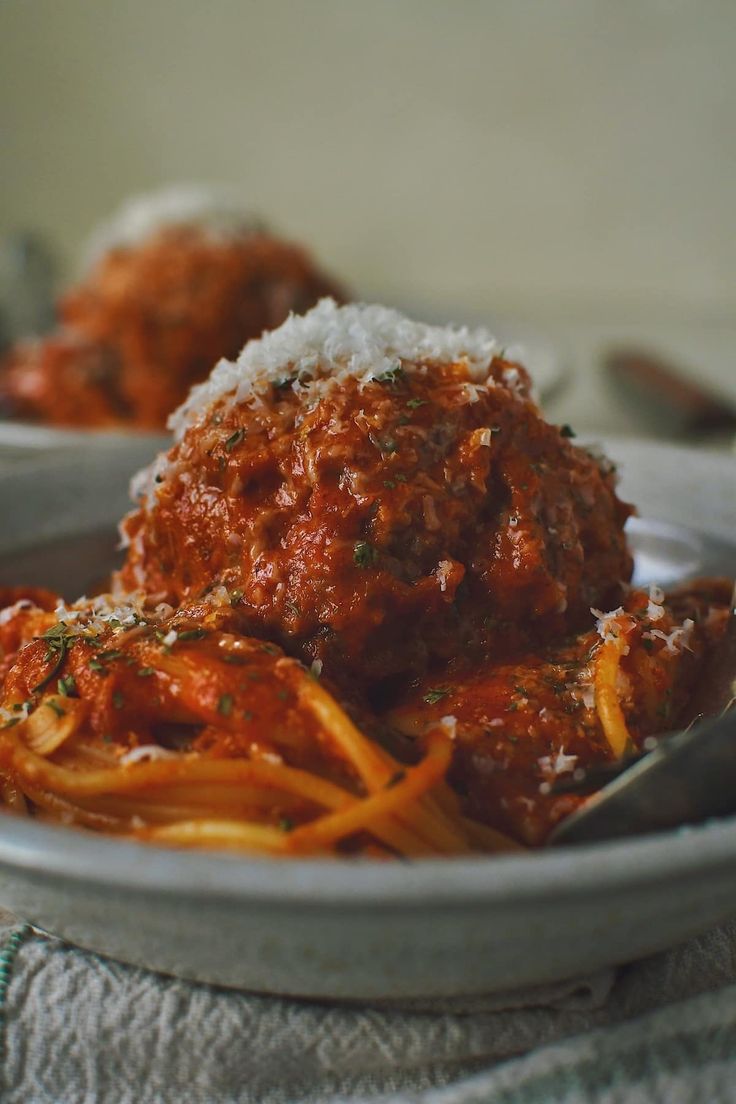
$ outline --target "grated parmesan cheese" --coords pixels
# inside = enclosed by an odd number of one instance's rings
[[[119,760],[120,764],[125,765],[134,764],[143,761],[149,761],[169,759],[174,759],[179,757],[179,753],[164,748],[158,745],[150,744],[139,746],[130,750],[121,756]]]
[[[235,190],[194,185],[180,185],[169,187],[150,193],[133,197],[125,202],[116,214],[93,231],[83,252],[83,269],[89,271],[107,253],[113,249],[131,247],[143,242],[157,232],[168,227],[197,227],[216,239],[225,240],[264,229],[262,222],[245,210],[241,198]]]
[[[669,634],[660,629],[653,629],[642,634],[643,639],[661,639],[665,644],[665,650],[671,654],[679,654],[684,648],[691,651],[690,640],[695,622],[689,618],[684,620],[682,626],[672,629]]]
[[[664,594],[663,590],[654,584],[651,584],[649,588],[649,599],[647,609],[647,616],[650,621],[657,621],[662,619],[665,615],[665,610],[663,604],[664,598]]]
[[[185,402],[169,417],[168,425],[179,442],[189,427],[203,421],[212,405],[223,400],[227,408],[245,402],[258,407],[274,385],[291,376],[291,390],[306,401],[315,402],[336,383],[352,377],[361,387],[399,369],[409,373],[425,373],[430,365],[464,362],[471,380],[463,386],[465,402],[477,402],[481,389],[497,386],[489,371],[492,359],[503,351],[495,338],[486,328],[444,327],[415,322],[399,312],[379,305],[352,304],[342,307],[326,297],[304,315],[291,315],[279,328],[247,343],[236,361],[219,360],[208,379],[192,388]],[[131,479],[130,492],[133,502],[145,499],[147,509],[154,502],[156,486],[177,472],[177,462],[162,451],[151,464]],[[521,401],[529,398],[518,370],[510,366],[503,371],[504,384]],[[490,445],[491,430],[484,429],[480,443]]]
[[[110,630],[123,631],[145,622],[144,615],[146,596],[141,590],[118,597],[108,594],[98,595],[91,599],[83,597],[68,606],[63,600],[54,611],[57,621],[65,624],[71,633],[76,634],[92,633],[99,634]]]
[[[436,326],[415,322],[396,311],[379,305],[352,304],[341,307],[327,297],[303,316],[292,315],[278,328],[247,344],[236,361],[220,360],[207,380],[192,389],[188,398],[168,420],[178,439],[214,403],[227,397],[231,403],[258,402],[260,396],[269,392],[272,384],[283,380],[285,374],[293,374],[297,392],[318,396],[334,381],[352,377],[364,385],[400,368],[406,371],[425,371],[428,364],[466,363],[471,382],[480,386],[495,385],[487,373],[492,359],[501,350],[497,341],[487,330]]]
[[[446,592],[448,579],[452,571],[452,562],[448,560],[440,560],[435,573],[442,593]]]
[[[0,610],[0,625],[6,624],[16,616],[20,611],[34,609],[35,603],[28,599],[20,599],[13,605]]]
[[[538,764],[543,773],[549,776],[555,777],[561,774],[571,772],[575,769],[578,759],[578,755],[569,755],[565,753],[564,747],[560,747],[555,756],[546,756],[538,759]]]
[[[439,722],[450,739],[452,740],[456,739],[457,731],[457,718],[451,714],[441,717]]]

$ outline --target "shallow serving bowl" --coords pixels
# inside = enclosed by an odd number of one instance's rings
[[[126,961],[190,978],[266,992],[347,999],[379,999],[481,993],[576,975],[661,949],[736,913],[736,818],[636,840],[513,858],[403,862],[270,860],[165,850],[8,816],[0,817],[0,905],[69,940]],[[111,444],[65,457],[36,461],[0,478],[0,582],[47,583],[73,596],[98,580],[114,561],[114,523],[126,509],[126,479],[146,458],[150,443]],[[621,464],[623,497],[638,503],[643,517],[631,525],[639,581],[656,578],[666,584],[688,573],[736,573],[736,458],[641,443],[607,442],[607,452]]]

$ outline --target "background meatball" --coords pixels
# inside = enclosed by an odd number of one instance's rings
[[[530,396],[526,372],[491,352],[472,361],[460,353],[462,332],[418,325],[380,308],[338,307],[327,302],[246,349],[238,365],[221,366],[209,387],[196,392],[179,418],[181,439],[153,472],[143,507],[124,526],[132,546],[119,582],[178,604],[224,586],[249,627],[305,658],[321,659],[331,677],[365,685],[389,677],[416,674],[464,649],[484,654],[572,626],[631,573],[622,527],[629,510],[616,499],[610,472],[543,418]],[[465,334],[481,351],[493,347]]]
[[[167,223],[157,228],[146,223],[147,232],[130,240],[112,238],[107,248],[99,249],[83,281],[69,289],[58,304],[62,329],[42,342],[20,344],[10,356],[0,380],[5,406],[17,415],[61,425],[118,425],[130,423],[145,429],[164,428],[167,416],[184,398],[192,384],[204,378],[220,357],[235,357],[247,340],[280,324],[291,311],[302,312],[326,294],[343,297],[336,283],[320,271],[306,251],[247,223],[241,215],[242,224],[216,228],[194,222]]]

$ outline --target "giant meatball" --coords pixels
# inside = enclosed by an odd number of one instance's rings
[[[603,604],[632,570],[622,528],[629,511],[616,497],[611,470],[572,442],[560,428],[546,423],[531,396],[525,369],[507,360],[488,334],[421,326],[381,307],[342,307],[326,302],[247,347],[237,363],[220,365],[208,383],[195,390],[176,419],[179,440],[143,480],[141,506],[123,526],[131,548],[118,584],[176,604],[206,595],[233,603],[247,628],[307,659],[319,659],[333,679],[365,685],[415,675],[463,650],[489,655],[574,627],[593,605]]]

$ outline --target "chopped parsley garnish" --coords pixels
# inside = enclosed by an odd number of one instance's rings
[[[437,687],[438,688],[430,688],[428,692],[423,696],[423,700],[426,704],[433,705],[435,704],[450,693],[450,689]]]
[[[230,694],[224,694],[219,697],[217,708],[217,712],[223,716],[228,717],[232,714],[233,700],[233,696]]]
[[[202,628],[195,628],[193,629],[185,630],[178,633],[177,642],[201,639],[207,635],[207,630]]]
[[[272,655],[277,655],[281,652],[278,647],[268,642],[263,642],[260,646],[261,650],[267,654]]]
[[[109,675],[109,672],[102,662],[100,662],[98,658],[93,657],[88,660],[88,667],[103,677]]]
[[[68,697],[75,696],[77,691],[77,687],[75,678],[72,674],[60,677],[57,684],[58,691],[61,696]]]
[[[390,479],[382,481],[385,488],[393,490],[396,486],[396,482]]]
[[[401,473],[397,473],[395,478],[398,483],[406,483],[407,479],[407,476]]]
[[[570,438],[575,438],[576,434],[570,426],[569,424],[563,424],[560,428],[560,433],[563,437]]]
[[[404,374],[403,368],[399,363],[375,378],[378,383],[391,385],[395,384],[401,380]]]
[[[427,400],[416,398],[410,398],[406,403],[407,407],[413,410],[427,404]]]
[[[372,545],[365,541],[359,541],[354,545],[353,556],[353,560],[356,566],[360,568],[365,569],[375,564],[378,558],[378,550]]]
[[[119,710],[123,708],[125,704],[125,699],[122,693],[115,691],[112,696],[112,703],[114,708]]]
[[[221,657],[224,662],[234,665],[245,665],[247,661],[246,657],[234,652],[229,652],[222,655]]]
[[[97,653],[97,657],[100,661],[105,662],[123,658],[125,654],[121,651],[116,649],[111,649]]]
[[[22,717],[10,717],[2,726],[3,729],[7,729],[11,728],[20,723]]]
[[[233,433],[225,442],[225,448],[228,453],[232,451],[237,445],[241,443],[245,436],[245,431],[241,428]]]
[[[47,686],[60,671],[65,661],[69,647],[74,643],[75,635],[64,622],[60,622],[46,630],[41,638],[46,644],[47,649],[45,659],[53,662],[52,668],[43,679],[30,690],[32,694],[41,690]]]
[[[44,704],[55,713],[57,717],[64,717],[66,714],[64,709],[53,699],[48,699]]]

